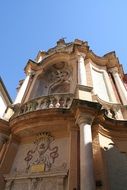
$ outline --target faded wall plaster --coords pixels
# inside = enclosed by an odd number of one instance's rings
[[[57,151],[58,156],[56,156],[56,157],[53,164],[52,165],[50,169],[51,170],[59,169],[63,167],[69,167],[65,165],[68,165],[69,155],[69,145],[68,147],[69,139],[67,138],[63,138],[61,139],[57,139],[52,142],[51,147],[52,148],[57,146],[58,148],[58,153]],[[33,150],[35,146],[33,143],[29,143],[31,144],[20,144],[18,150],[17,154],[14,161],[11,171],[12,173],[19,172],[19,173],[22,172],[26,172],[27,168],[27,163],[25,159],[27,155],[28,151]],[[35,156],[36,158],[36,155]]]

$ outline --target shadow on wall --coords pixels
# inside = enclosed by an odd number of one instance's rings
[[[104,147],[104,156],[106,161],[108,177],[110,188],[112,190],[127,190],[127,153],[125,152],[120,152],[118,148],[116,147],[114,143],[109,143],[107,147]]]

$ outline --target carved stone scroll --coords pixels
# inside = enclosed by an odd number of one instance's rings
[[[30,99],[32,99],[43,96],[47,96],[52,94],[61,93],[70,93],[72,78],[72,70],[68,65],[68,64],[64,62],[60,62],[55,64],[54,64],[43,70],[43,73],[39,75],[36,81],[30,96]]]

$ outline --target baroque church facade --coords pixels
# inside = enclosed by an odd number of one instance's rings
[[[17,96],[14,102],[12,102],[1,79],[0,80],[0,174],[0,190],[127,190],[127,76],[124,72],[122,66],[119,61],[114,52],[107,53],[102,57],[95,55],[90,49],[87,42],[76,39],[72,42],[66,43],[64,39],[60,39],[55,46],[47,51],[40,51],[34,60],[29,60],[25,68],[26,78],[19,83]]]

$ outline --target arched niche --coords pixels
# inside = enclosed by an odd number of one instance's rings
[[[55,63],[45,68],[42,73],[38,76],[35,82],[33,89],[31,93],[30,98],[31,99],[43,96],[47,96],[47,95],[63,93],[68,93],[72,92],[71,88],[72,78],[72,69],[68,64],[67,62],[61,62]]]

